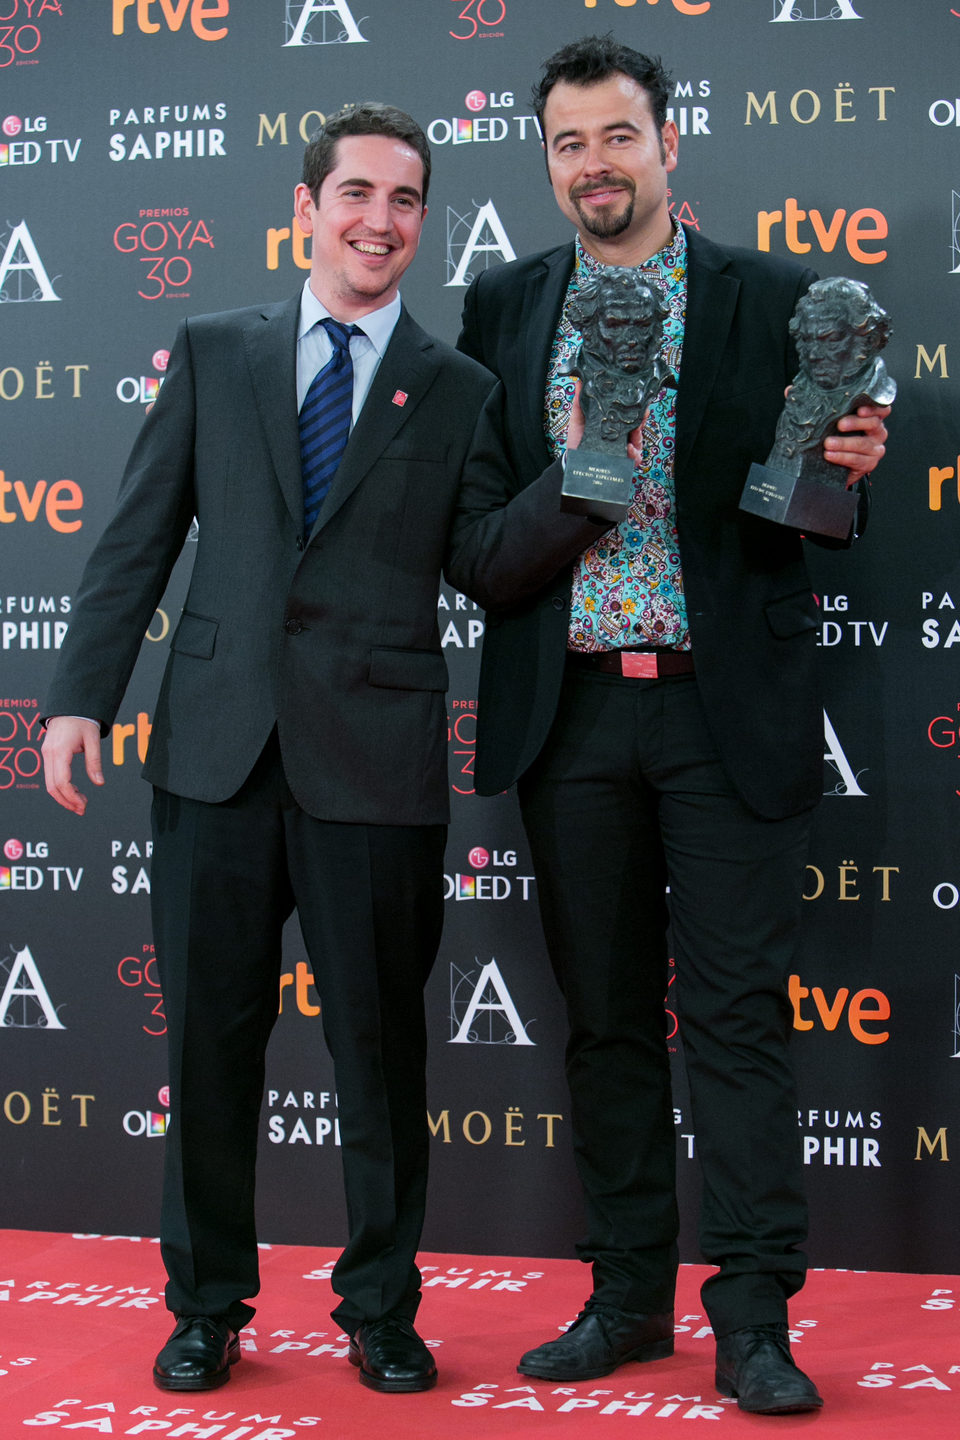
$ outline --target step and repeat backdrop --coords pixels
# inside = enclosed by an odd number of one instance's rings
[[[147,634],[135,676],[104,750],[107,782],[81,821],[57,808],[42,789],[39,716],[85,560],[111,510],[124,458],[160,385],[179,317],[288,296],[301,286],[310,256],[291,214],[303,143],[324,114],[356,99],[385,99],[414,113],[433,142],[434,178],[420,253],[402,283],[405,302],[424,326],[453,341],[466,284],[480,270],[568,238],[547,182],[529,92],[542,60],[568,38],[608,29],[668,64],[681,146],[671,202],[677,215],[706,234],[866,281],[894,321],[886,359],[900,390],[867,536],[847,555],[811,551],[826,691],[822,800],[805,881],[805,930],[791,985],[815,1265],[960,1272],[955,1170],[960,1161],[960,560],[960,344],[956,321],[960,282],[960,2],[945,0],[13,0],[0,0],[0,1190],[4,1226],[155,1235],[167,1105],[165,1022],[150,929],[149,789],[139,777],[156,691],[192,563],[189,543]],[[570,1254],[581,1223],[562,1064],[564,1028],[539,930],[535,881],[513,794],[483,800],[473,794],[476,676],[485,616],[468,598],[442,587],[437,621],[449,667],[448,734],[453,815],[445,868],[446,934],[428,992],[433,1163],[426,1249],[525,1256]],[[312,975],[294,921],[289,930],[262,1120],[259,1190],[263,1241],[338,1244],[344,1239],[335,1088]],[[686,1260],[696,1256],[697,1149],[678,1048],[675,1056],[677,1145]],[[496,1278],[460,1269],[427,1277],[439,1285],[523,1284],[522,1263]]]

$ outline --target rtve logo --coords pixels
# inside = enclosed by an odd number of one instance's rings
[[[783,210],[759,211],[757,217],[757,249],[767,252],[771,251],[774,232],[782,225],[786,246],[793,254],[808,254],[815,240],[824,254],[832,254],[841,238],[850,258],[860,264],[869,265],[879,264],[887,258],[887,249],[873,248],[888,235],[888,224],[883,212],[872,207],[859,209],[849,214],[844,208],[837,208],[829,219],[816,209],[802,210],[796,198],[786,197]],[[808,226],[801,235],[801,227],[806,221]]]
[[[665,0],[666,3],[672,4],[674,10],[683,15],[695,16],[703,14],[711,9],[711,0]],[[631,8],[641,0],[613,0],[617,5],[623,8]],[[594,9],[598,8],[598,0],[584,0],[585,8]],[[660,0],[645,0],[648,5],[657,5]]]
[[[154,34],[162,29],[161,19],[171,32],[179,32],[189,14],[190,25],[197,38],[211,42],[223,39],[229,33],[226,25],[216,27],[215,22],[229,15],[229,0],[112,0],[113,35],[124,34],[128,10],[133,10],[136,26],[143,34]]]
[[[6,481],[4,470],[0,469],[0,524],[11,524],[21,519],[29,523],[36,522],[42,511],[46,523],[55,531],[64,534],[75,532],[82,527],[82,519],[67,519],[68,514],[82,509],[84,501],[82,489],[74,480],[61,479],[50,484],[44,479],[38,480],[30,491],[22,480]]]

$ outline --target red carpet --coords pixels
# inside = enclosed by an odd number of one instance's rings
[[[0,1440],[36,1433],[189,1437],[198,1440],[392,1440],[519,1436],[752,1436],[773,1431],[787,1438],[814,1432],[822,1440],[893,1437],[897,1440],[940,1440],[960,1434],[960,1277],[816,1271],[792,1309],[796,1355],[820,1386],[826,1403],[819,1415],[747,1417],[713,1390],[712,1339],[704,1324],[697,1291],[704,1268],[683,1266],[679,1285],[677,1355],[670,1361],[628,1366],[606,1380],[559,1387],[520,1379],[513,1368],[520,1353],[574,1316],[584,1296],[585,1268],[575,1262],[424,1254],[426,1290],[417,1328],[435,1347],[441,1382],[427,1394],[383,1396],[361,1388],[328,1312],[333,1302],[327,1276],[333,1250],[279,1246],[262,1252],[263,1289],[254,1326],[243,1333],[244,1356],[228,1386],[195,1396],[164,1394],[151,1385],[151,1362],[171,1326],[160,1295],[163,1278],[157,1245],[147,1240],[0,1231]]]

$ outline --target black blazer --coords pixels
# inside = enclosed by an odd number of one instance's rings
[[[688,229],[688,301],[677,403],[675,480],[679,539],[696,674],[712,732],[731,778],[746,802],[761,816],[776,818],[811,807],[822,791],[823,721],[816,671],[815,638],[818,616],[797,532],[740,511],[737,506],[750,463],[767,459],[784,394],[798,363],[786,328],[797,301],[815,277],[814,271],[757,252],[720,246]],[[480,793],[498,793],[522,775],[540,751],[556,710],[563,669],[570,596],[569,565],[544,578],[538,552],[541,532],[548,533],[547,552],[554,556],[560,466],[550,466],[542,427],[547,360],[573,263],[572,245],[481,272],[466,295],[459,347],[497,374],[504,386],[503,442],[515,474],[516,498],[488,491],[477,511],[461,523],[451,579],[488,609],[478,711],[476,786]],[[581,548],[603,533],[602,528],[568,518],[571,548]]]
[[[299,295],[288,302],[192,319],[181,325],[157,404],[145,420],[124,474],[116,513],[88,562],[45,710],[96,717],[105,732],[115,717],[144,635],[196,513],[200,528],[193,573],[158,697],[144,775],[155,784],[181,795],[216,803],[237,792],[276,724],[290,789],[306,812],[326,820],[383,824],[441,824],[448,816],[444,696],[448,677],[437,625],[437,592],[465,461],[478,416],[495,381],[474,362],[427,335],[403,310],[313,532],[304,537],[295,376]]]

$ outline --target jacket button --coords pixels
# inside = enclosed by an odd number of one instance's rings
[[[566,600],[561,596],[554,596],[551,603],[554,609],[558,610],[562,610],[566,608]]]
[[[298,552],[303,552],[305,545],[304,537],[298,534],[296,541],[296,547]]]
[[[284,630],[289,635],[297,635],[301,633],[304,627],[299,619],[293,618],[289,618],[284,623]]]

